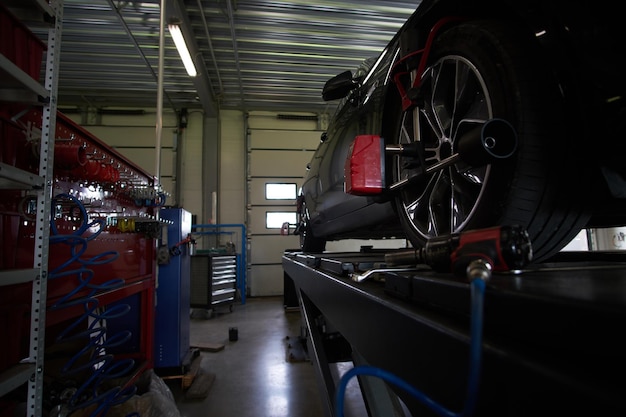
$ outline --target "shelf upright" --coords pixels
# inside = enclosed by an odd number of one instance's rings
[[[26,415],[34,417],[43,415],[42,409],[43,389],[47,283],[49,238],[53,176],[54,137],[57,107],[56,97],[57,91],[63,4],[62,0],[52,0],[48,3],[41,0],[31,0],[32,6],[37,8],[49,17],[48,39],[45,55],[45,69],[43,86],[31,76],[5,56],[0,53],[0,71],[2,75],[0,83],[0,101],[32,104],[35,102],[42,106],[42,121],[39,168],[38,173],[34,174],[5,163],[0,163],[0,188],[29,190],[37,195],[35,241],[33,249],[33,269],[12,269],[0,271],[0,286],[28,283],[32,283],[30,314],[29,356],[18,363],[4,371],[0,375],[0,397],[27,383],[28,393]]]

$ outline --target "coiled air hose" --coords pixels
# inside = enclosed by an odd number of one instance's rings
[[[83,305],[83,314],[65,328],[56,338],[57,343],[84,339],[88,342],[66,362],[61,371],[66,375],[70,376],[82,374],[86,371],[93,370],[90,376],[86,378],[62,406],[68,415],[79,409],[95,405],[90,417],[103,416],[111,407],[123,403],[136,393],[136,385],[125,388],[117,386],[105,389],[107,381],[125,376],[134,366],[134,359],[117,360],[106,350],[124,344],[132,335],[129,330],[108,336],[105,324],[106,320],[122,316],[130,310],[129,304],[118,304],[101,308],[96,297],[98,293],[115,289],[124,285],[124,279],[116,278],[96,284],[92,283],[94,272],[90,267],[113,262],[120,255],[114,251],[107,251],[87,259],[83,258],[89,242],[99,236],[105,225],[104,220],[99,219],[89,222],[87,213],[83,204],[74,196],[67,194],[60,194],[53,198],[52,206],[56,207],[59,199],[69,200],[79,208],[81,217],[81,225],[70,234],[60,234],[54,218],[51,219],[50,231],[50,243],[69,246],[69,255],[66,261],[49,271],[49,279],[67,279],[73,276],[78,280],[77,285],[48,308],[55,310],[79,305]],[[87,231],[96,227],[96,231],[84,238]]]

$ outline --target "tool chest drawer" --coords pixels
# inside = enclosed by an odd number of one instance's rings
[[[236,255],[197,254],[191,257],[191,289],[190,306],[196,308],[215,309],[222,306],[228,306],[231,311],[236,295],[237,269],[237,259]]]

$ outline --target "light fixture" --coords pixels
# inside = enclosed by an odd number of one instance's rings
[[[168,24],[168,28],[181,58],[189,76],[193,77],[197,75],[196,69],[186,44],[179,25],[177,24]]]

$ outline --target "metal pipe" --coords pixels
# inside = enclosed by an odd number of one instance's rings
[[[166,17],[166,0],[161,0],[159,39],[158,72],[157,105],[156,128],[155,155],[155,188],[157,188],[160,183],[160,173],[161,151],[162,128],[163,98],[164,58],[164,32]]]
[[[141,48],[137,40],[133,35],[131,30],[125,21],[119,9],[115,5],[112,0],[107,0],[111,8],[116,14],[125,31],[145,63],[147,68],[158,82],[158,75],[154,71],[148,59]],[[165,2],[161,1],[161,27],[160,31],[162,32],[163,28]],[[176,108],[173,102],[169,96],[167,96],[169,103],[174,110]],[[161,69],[163,65],[159,65],[159,69]]]
[[[389,186],[389,190],[394,191],[400,189],[409,184],[417,179],[422,177],[422,175],[426,175],[440,170],[456,163],[461,160],[460,154],[456,153],[449,157],[441,160],[434,164],[428,167],[424,172],[424,174],[419,174],[399,181]]]

